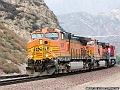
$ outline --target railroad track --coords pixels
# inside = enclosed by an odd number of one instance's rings
[[[4,76],[0,76],[0,80],[3,79],[13,78],[22,77],[26,77],[30,75],[24,74],[19,74],[21,75],[16,75]]]
[[[72,75],[77,74],[89,72],[89,70],[84,70],[86,71],[79,71],[67,73],[55,74],[56,75],[42,76],[30,76],[26,74],[22,75],[18,75],[8,76],[1,76],[0,79],[0,86],[4,86],[7,85],[20,83],[33,81],[37,80],[41,80],[51,78],[55,78],[59,77]],[[106,67],[102,68],[91,70],[94,71],[105,69],[106,69]]]
[[[31,76],[24,74],[26,75],[20,75],[6,76],[1,76],[0,79],[0,86],[4,86],[7,85],[20,83],[32,81],[45,79],[49,78],[46,76],[42,77],[44,76],[39,77],[41,76]]]

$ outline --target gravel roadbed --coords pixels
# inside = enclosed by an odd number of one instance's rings
[[[67,76],[60,77],[56,78],[51,78],[42,80],[27,82],[23,83],[15,84],[4,86],[0,86],[0,90],[85,90],[85,87],[90,86],[102,86],[100,85],[104,86],[108,84],[108,85],[111,83],[114,83],[110,85],[112,85],[120,86],[119,84],[116,85],[115,82],[118,83],[117,78],[118,79],[120,80],[120,66],[116,66],[111,68],[95,71],[83,73]],[[111,80],[112,79],[114,80]],[[103,81],[105,82],[102,82]]]

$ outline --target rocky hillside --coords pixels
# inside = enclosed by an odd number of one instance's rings
[[[25,63],[25,61],[27,54],[27,42],[29,39],[29,31],[35,30],[40,28],[45,27],[56,28],[61,29],[61,28],[56,17],[53,13],[47,6],[44,2],[43,0],[0,0],[0,72],[1,70],[4,71],[6,73],[11,73],[15,72],[20,73],[22,67],[19,66],[24,64],[22,63]]]
[[[57,28],[61,29],[61,27],[60,27],[56,17],[53,13],[47,6],[44,2],[43,0],[0,0],[0,22],[2,23],[11,30],[12,30],[19,35],[26,38],[27,39],[29,34],[28,31],[38,29],[42,27],[46,27]]]
[[[64,15],[61,15],[57,16],[61,26],[65,29],[64,30],[71,32],[78,35],[85,36],[99,36],[97,37],[93,37],[101,41],[108,42],[112,43],[116,45],[116,49],[117,53],[119,53],[120,54],[119,46],[120,44],[120,31],[119,33],[120,27],[120,9],[114,9],[113,11],[106,13],[102,13],[95,16],[93,15],[88,14],[84,12],[73,13]],[[104,37],[101,37],[102,36]]]
[[[15,32],[10,30],[10,29],[6,27],[2,24],[0,22],[0,69],[1,69],[6,73],[12,73],[14,72],[19,73],[20,71],[18,67],[20,65],[24,63],[25,63],[26,53],[27,55],[26,50],[27,40],[24,39],[18,36]]]

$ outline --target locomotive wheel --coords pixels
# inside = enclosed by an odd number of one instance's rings
[[[88,65],[88,70],[90,70],[90,71],[94,69],[94,62],[89,62]]]
[[[30,76],[39,76],[40,74],[40,72],[35,72],[35,69],[28,67],[26,67],[26,73]]]
[[[28,67],[26,67],[26,74],[30,75],[31,76],[38,76],[51,75],[55,72],[55,67],[52,67],[46,70],[38,72],[35,71],[35,69]]]
[[[108,65],[105,66],[110,67],[110,65],[109,60],[106,60],[106,64]]]
[[[116,63],[115,59],[111,60],[113,59],[110,60],[111,66],[114,66]]]
[[[88,65],[88,70],[91,71],[91,66],[92,68],[91,63],[92,62],[89,62]]]
[[[26,74],[31,75],[29,76],[33,75],[34,71],[35,70],[29,67],[26,67]]]
[[[92,71],[94,68],[94,63],[92,61],[91,66]]]
[[[41,71],[39,75],[39,76],[50,75],[54,74],[55,70],[55,67],[52,67],[45,70],[46,71]]]
[[[94,59],[90,59],[92,60],[88,62],[88,70],[90,70],[90,71],[94,69]]]

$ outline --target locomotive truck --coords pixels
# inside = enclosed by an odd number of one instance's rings
[[[85,37],[81,37],[68,32],[62,31],[57,29],[45,28],[41,28],[43,29],[33,31],[30,35],[31,36],[31,40],[28,43],[28,58],[26,70],[28,75],[39,76],[50,75],[55,74],[72,72],[76,71],[87,70],[92,70],[96,68],[106,67],[110,67],[115,65],[116,61],[115,54],[115,49],[114,45],[110,44],[111,43],[99,42],[98,40],[91,38]]]

